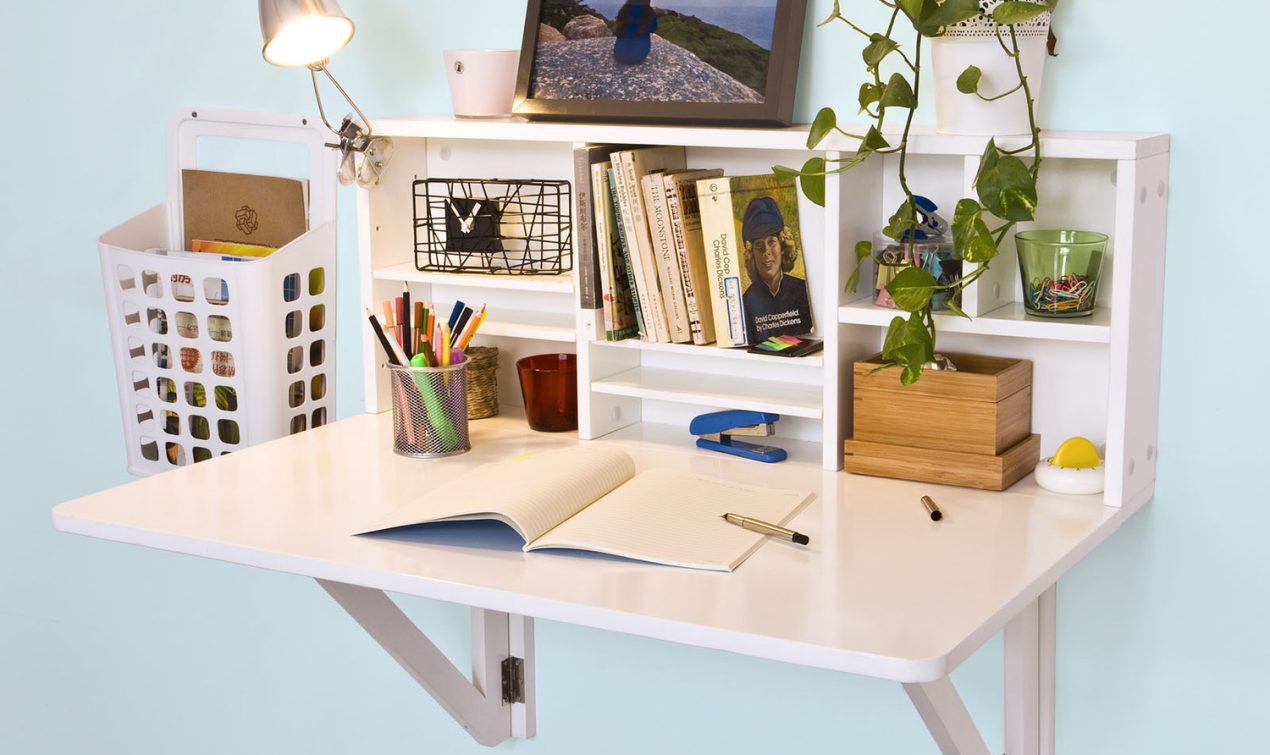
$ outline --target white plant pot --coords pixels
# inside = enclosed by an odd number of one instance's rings
[[[520,54],[519,50],[485,49],[449,50],[443,52],[454,114],[459,117],[482,118],[506,117],[511,116]]]
[[[978,91],[986,97],[996,96],[1017,86],[1019,82],[1014,60],[1008,56],[996,36],[991,19],[983,16],[949,28],[945,35],[932,39],[932,47],[936,100],[936,128],[939,133],[965,135],[1021,135],[1030,133],[1025,94],[1021,90],[990,103],[974,95],[959,93],[956,84],[958,78],[971,64],[983,71]],[[1051,14],[1046,13],[1027,23],[1016,26],[1022,64],[1034,101],[1040,101]],[[999,0],[984,3],[986,12],[998,4]],[[1009,43],[1008,29],[1002,29],[1003,38]]]

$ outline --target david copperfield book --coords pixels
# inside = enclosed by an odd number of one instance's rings
[[[756,176],[707,178],[697,182],[718,346],[731,347],[752,345],[777,335],[804,335],[814,330],[809,291],[799,229],[797,191],[794,181],[780,181],[770,174]]]

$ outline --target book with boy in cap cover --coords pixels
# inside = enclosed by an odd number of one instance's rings
[[[814,327],[799,227],[797,190],[793,180],[780,181],[773,175],[707,178],[697,183],[718,346],[731,347],[754,345],[776,335],[807,335]]]

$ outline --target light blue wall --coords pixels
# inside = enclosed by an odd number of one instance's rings
[[[0,102],[5,174],[0,204],[0,318],[5,324],[0,364],[0,658],[0,753],[476,753],[479,749],[314,584],[303,579],[54,533],[48,511],[58,501],[127,481],[94,239],[99,232],[163,198],[165,119],[180,105],[305,112],[313,108],[305,74],[261,62],[254,3],[150,0],[107,2],[9,2],[0,16]],[[1066,0],[1060,14],[1061,56],[1049,64],[1042,120],[1051,128],[1169,131],[1174,138],[1158,494],[1153,504],[1060,583],[1058,744],[1064,754],[1263,752],[1270,658],[1264,469],[1267,258],[1263,241],[1266,101],[1257,30],[1270,22],[1266,7],[1213,2],[1204,7],[1157,0]],[[526,753],[768,752],[913,753],[934,751],[899,686],[540,621],[538,625],[539,737],[501,748]],[[372,114],[449,111],[439,56],[444,47],[517,47],[525,1],[344,0],[360,34],[333,67]],[[823,104],[846,103],[859,80],[856,40],[837,29],[809,33],[798,102],[800,120]],[[360,388],[352,194],[341,196],[340,414],[357,412]],[[954,675],[994,752],[1000,752],[1000,642],[996,638]],[[443,603],[407,604],[446,649],[464,653],[467,614]],[[832,3],[816,0],[812,14],[822,18]]]

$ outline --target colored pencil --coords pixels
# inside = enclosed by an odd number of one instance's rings
[[[387,355],[389,362],[394,365],[400,365],[401,362],[396,352],[392,347],[394,343],[386,334],[378,318],[367,308],[366,313],[371,326],[379,340]]]
[[[404,352],[407,357],[412,357],[414,349],[414,335],[411,325],[412,321],[411,317],[412,315],[409,285],[403,282],[403,294],[401,298],[402,304],[402,334],[403,348]]]
[[[468,331],[460,343],[459,348],[466,349],[468,344],[474,337],[488,315],[487,309],[484,305],[478,316],[473,318],[474,324],[469,327]]]
[[[450,330],[453,330],[462,312],[467,306],[461,301],[456,301],[447,322],[447,325]]]
[[[383,302],[383,308],[384,316],[382,321],[382,325],[386,333],[392,336],[395,341],[396,337],[396,321],[393,303],[390,299]]]

